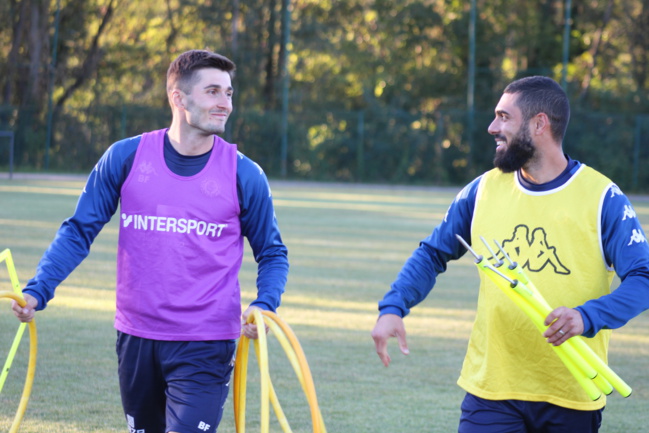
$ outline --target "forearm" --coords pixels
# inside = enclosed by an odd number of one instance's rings
[[[251,304],[274,312],[280,304],[282,295],[287,281],[289,266],[286,248],[282,245],[274,248],[258,262],[257,290],[257,297]]]
[[[79,233],[79,229],[72,220],[68,219],[62,224],[53,241],[47,249],[39,262],[34,276],[27,284],[23,292],[31,295],[39,301],[37,310],[42,310],[53,297],[56,287],[88,256],[90,246]]]
[[[403,266],[396,279],[392,284],[390,289],[379,303],[379,307],[380,315],[387,314],[395,314],[401,317],[405,317],[410,311],[410,309],[425,299],[432,289],[435,283],[438,274],[445,271],[446,267],[446,263],[435,258],[435,252],[430,250],[426,244],[422,243],[413,253]]]
[[[470,228],[479,178],[462,190],[451,205],[444,219],[433,231],[430,236],[423,240],[404,265],[390,289],[379,303],[380,315],[389,314],[395,314],[402,317],[406,316],[411,308],[426,298],[435,284],[437,276],[446,270],[448,261],[457,259],[467,252],[455,236],[458,235],[465,239],[470,239]]]
[[[601,329],[616,329],[623,326],[630,320],[649,308],[649,276],[645,273],[639,273],[627,277],[614,292],[600,298],[591,300],[576,308],[581,313],[584,324],[584,337],[594,337]]]

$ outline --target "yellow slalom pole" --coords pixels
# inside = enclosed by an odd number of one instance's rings
[[[587,363],[599,373],[598,377],[594,378],[595,382],[604,393],[608,394],[612,391],[611,387],[616,389],[622,396],[627,397],[632,393],[632,388],[618,376],[586,343],[580,336],[573,336],[560,346],[568,344],[578,353],[578,358],[573,358],[578,364]],[[539,291],[525,273],[519,264],[513,262],[498,242],[494,241],[501,252],[510,264],[510,267],[505,266],[503,270],[504,274],[519,283],[510,286],[522,296],[527,299],[540,314],[545,317],[550,314],[553,309],[547,302]],[[458,237],[465,246],[469,246],[459,237]],[[483,239],[484,244],[489,247]]]
[[[590,399],[594,401],[599,399],[602,394],[598,388],[591,379],[597,376],[597,372],[584,362],[579,363],[575,362],[573,356],[578,357],[575,351],[570,351],[570,348],[566,344],[558,346],[551,345],[552,350],[556,353],[569,371],[588,395]],[[499,278],[485,262],[484,258],[481,263],[477,264],[494,283],[530,318],[541,334],[548,328],[544,323],[544,318],[516,292],[511,289],[504,279]]]
[[[569,343],[586,363],[591,366],[623,396],[627,397],[631,395],[632,391],[631,387],[618,376],[583,340],[580,336],[573,336],[564,343]],[[514,289],[523,296],[525,296],[535,308],[547,316],[552,310],[545,307],[541,297],[528,290],[525,290],[526,287],[519,282]]]
[[[503,261],[498,259],[484,239],[480,237],[496,262],[496,268],[476,252],[459,236],[455,237],[475,256],[478,268],[483,272],[532,319],[542,333],[547,328],[543,320],[553,310],[523,271],[519,265],[513,262],[499,243],[495,241],[500,251],[511,265],[502,267]],[[631,394],[631,388],[602,361],[578,335],[569,339],[560,346],[552,346],[561,349],[555,351],[562,361],[592,399],[598,399],[601,395],[597,388],[608,395],[612,392],[614,387],[625,397]],[[512,294],[513,289],[519,296]],[[584,372],[587,377],[581,377]],[[597,389],[593,390],[593,383]]]
[[[572,337],[571,340],[574,339],[575,348],[618,392],[624,397],[629,397],[632,392],[632,388],[611,369],[581,338],[576,337]]]
[[[602,391],[608,395],[612,392],[614,387],[622,396],[627,397],[631,394],[632,390],[610,367],[598,357],[579,335],[567,340],[564,344],[568,343],[572,345],[582,358],[600,373],[594,380]],[[505,267],[504,272],[509,277],[514,280],[522,281],[526,287],[530,289],[537,302],[537,307],[542,314],[548,314],[553,310],[519,264],[512,261],[501,245],[495,240],[493,240],[510,265]]]
[[[26,327],[26,323],[20,323],[9,351],[4,365],[0,374],[0,392],[1,392],[7,379],[8,373],[11,368],[20,343]]]

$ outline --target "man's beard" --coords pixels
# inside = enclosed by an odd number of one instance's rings
[[[495,167],[499,168],[504,173],[509,173],[514,172],[522,168],[534,157],[536,148],[533,145],[529,132],[522,126],[521,130],[506,144],[507,148],[503,151],[497,151],[493,162]],[[506,139],[502,136],[495,136],[497,138]]]

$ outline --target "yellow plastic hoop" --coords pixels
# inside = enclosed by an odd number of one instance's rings
[[[22,396],[11,427],[8,433],[16,433],[21,425],[31,393],[35,373],[37,354],[37,347],[38,341],[35,319],[28,323],[21,323],[16,334],[0,375],[0,393],[4,385],[5,381],[23,335],[26,326],[29,325],[30,343],[30,348],[28,366]],[[8,271],[13,291],[0,291],[0,298],[9,298],[14,300],[21,306],[27,305],[22,294],[11,252],[8,248],[0,253],[0,262],[4,261]]]
[[[309,405],[314,433],[327,433],[319,407],[312,377],[306,358],[297,338],[289,326],[277,315],[269,311],[254,310],[248,318],[248,323],[265,324],[277,338],[285,352],[301,384]],[[261,433],[269,433],[269,401],[272,405],[284,433],[291,433],[290,427],[277,397],[269,374],[267,337],[265,332],[259,332],[258,339],[253,340],[260,370],[261,390]],[[234,373],[234,412],[236,433],[245,433],[245,419],[246,397],[247,371],[250,341],[248,337],[242,336],[238,345]]]
[[[28,323],[30,339],[30,348],[28,366],[22,396],[11,427],[8,433],[16,433],[18,430],[23,419],[31,392],[36,368],[37,348],[37,333],[35,320]],[[19,295],[13,292],[4,291],[6,292],[0,292],[0,298],[9,298],[15,300],[18,304],[22,306],[26,305],[25,300]],[[15,354],[15,351],[11,351],[10,355],[13,359],[11,353]]]

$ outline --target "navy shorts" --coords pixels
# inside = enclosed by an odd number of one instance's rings
[[[592,411],[583,411],[565,408],[545,402],[534,402],[515,400],[505,400],[497,401],[483,399],[467,393],[461,405],[462,412],[458,429],[458,433],[597,433],[601,425],[603,409]]]
[[[182,433],[215,433],[222,416],[223,408],[228,394],[230,378],[234,364],[235,341],[161,341],[145,339],[118,332],[116,346],[118,361],[118,371],[122,403],[130,433],[164,433],[172,431]]]

